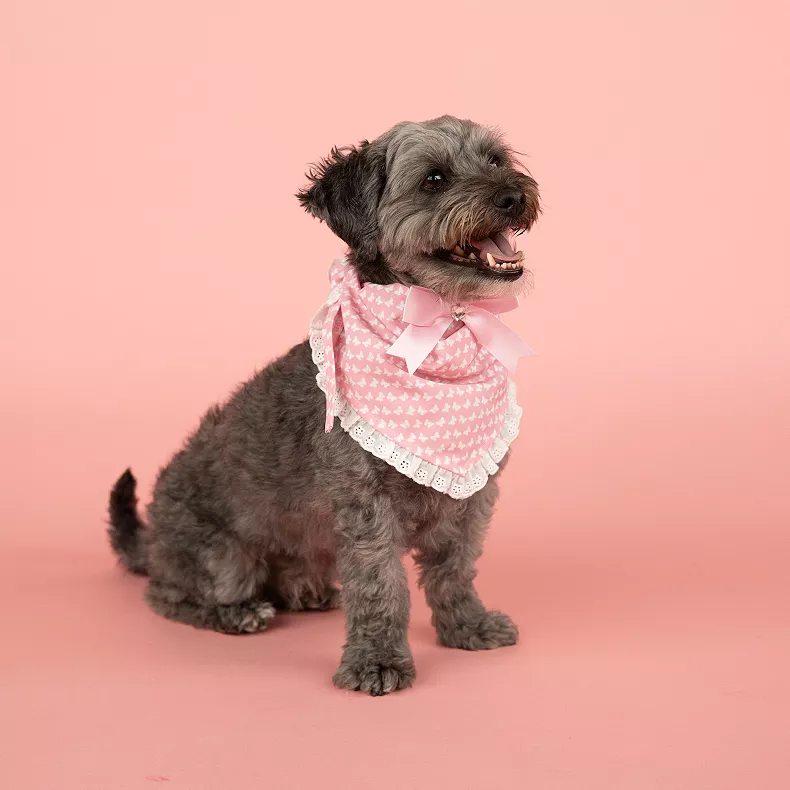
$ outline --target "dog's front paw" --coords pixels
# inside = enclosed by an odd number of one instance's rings
[[[409,687],[414,681],[416,674],[411,657],[379,659],[373,652],[350,655],[344,655],[340,665],[333,678],[333,684],[339,688],[365,692],[373,696],[379,696]]]
[[[513,645],[518,641],[518,629],[511,619],[506,615],[497,611],[487,611],[480,619],[463,623],[456,623],[451,627],[438,629],[439,640],[445,646],[469,650],[484,650]]]

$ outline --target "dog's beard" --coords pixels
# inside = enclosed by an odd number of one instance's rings
[[[523,268],[521,276],[514,280],[496,279],[469,268],[464,268],[442,260],[432,255],[389,256],[386,260],[387,264],[398,280],[406,284],[415,284],[432,290],[449,303],[471,301],[475,299],[499,297],[526,294],[532,290],[533,276],[530,270]]]
[[[482,298],[490,298],[522,294],[530,291],[532,287],[532,273],[524,266],[524,254],[517,250],[514,238],[509,232],[496,231],[488,235],[468,239],[454,238],[450,233],[433,249],[434,244],[428,244],[432,251],[396,250],[384,256],[388,267],[401,282],[416,284],[433,290],[447,302],[459,302]]]

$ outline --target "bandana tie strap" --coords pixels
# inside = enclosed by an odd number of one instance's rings
[[[325,432],[329,433],[333,426],[335,414],[335,404],[337,389],[337,379],[335,345],[335,328],[340,310],[340,302],[339,300],[327,306],[323,327],[323,336],[326,407]]]

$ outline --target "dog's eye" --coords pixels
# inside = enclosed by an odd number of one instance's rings
[[[422,183],[422,189],[429,191],[437,191],[445,184],[445,175],[438,169],[430,172],[426,177]]]
[[[489,167],[493,168],[497,168],[501,166],[501,161],[500,157],[494,155],[489,158],[488,163]]]

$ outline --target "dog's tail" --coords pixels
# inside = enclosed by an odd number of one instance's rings
[[[111,544],[122,565],[135,574],[145,575],[147,571],[147,549],[144,523],[137,512],[136,480],[128,468],[115,484],[110,494],[109,509],[109,525],[108,532]]]

